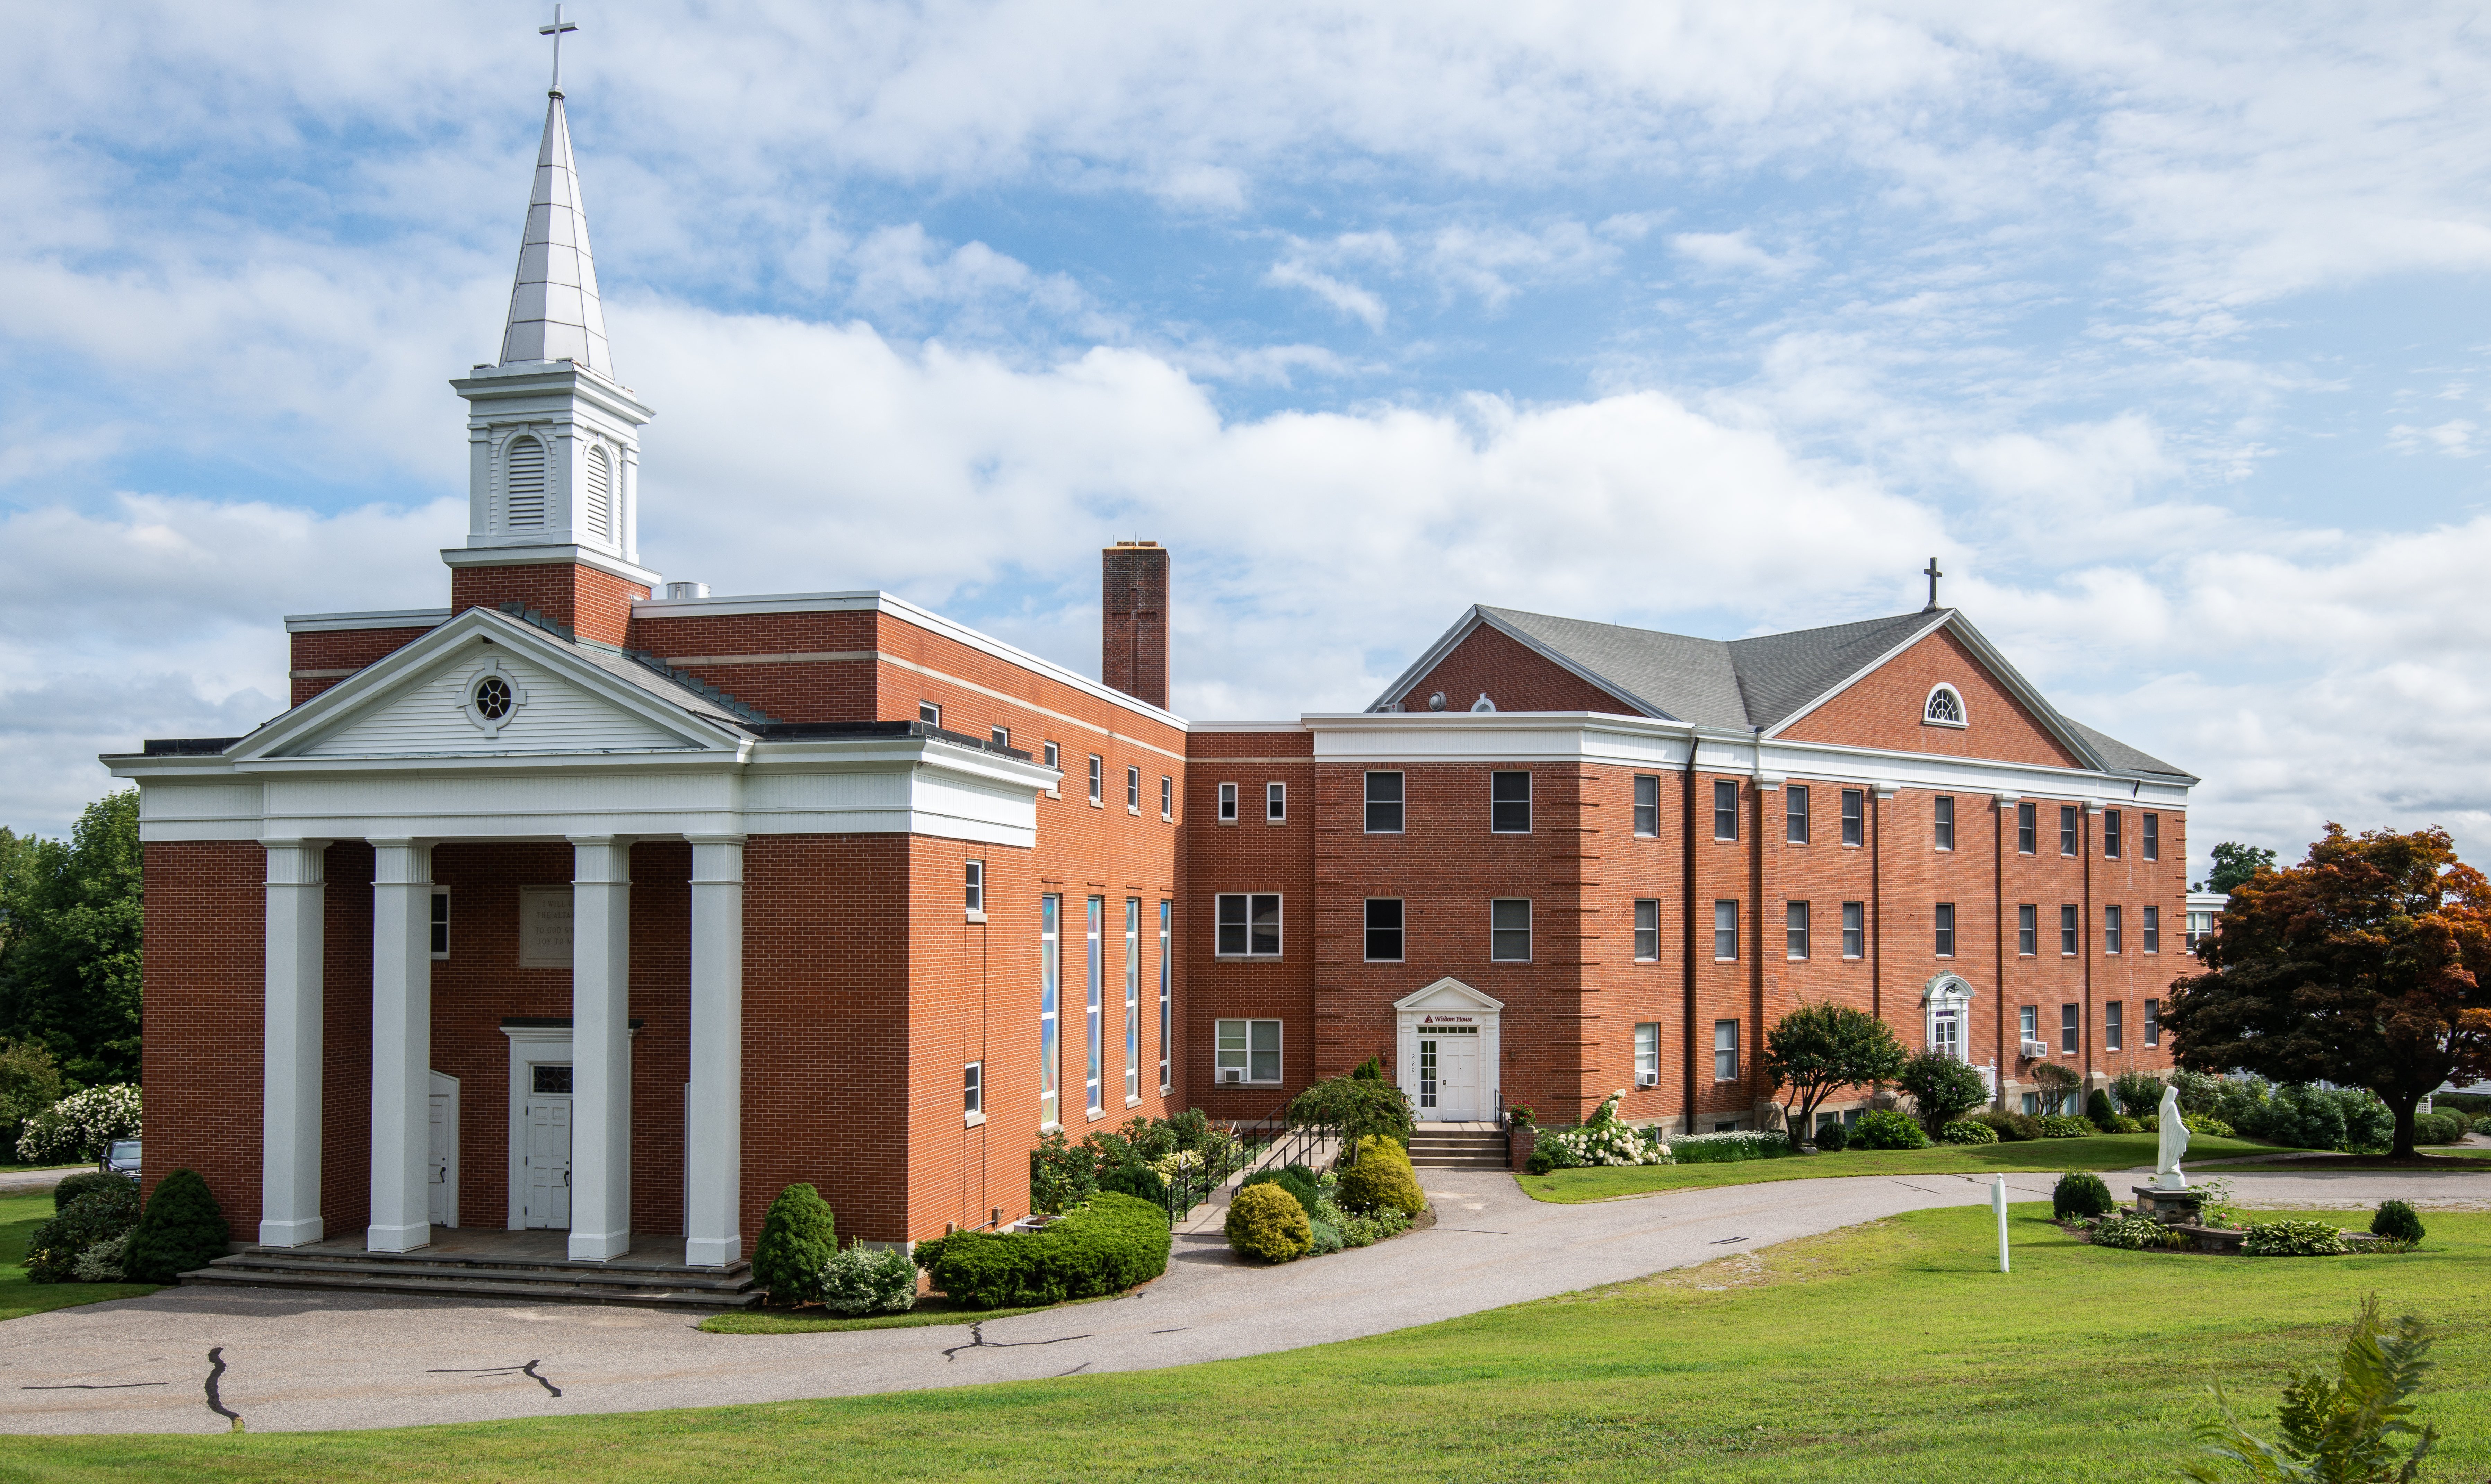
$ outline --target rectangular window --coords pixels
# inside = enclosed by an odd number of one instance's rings
[[[1785,788],[1786,809],[1786,843],[1805,845],[1809,842],[1809,791],[1806,786],[1792,785]]]
[[[1634,835],[1656,838],[1659,829],[1658,809],[1660,779],[1655,775],[1634,775],[1632,828]]]
[[[1364,908],[1364,957],[1367,962],[1401,962],[1404,957],[1404,904],[1402,899],[1365,899]]]
[[[1739,837],[1739,786],[1734,781],[1718,780],[1714,785],[1714,837],[1720,841],[1736,841]]]
[[[2078,1055],[2080,1039],[2080,1005],[2073,1004],[2065,1004],[2062,1008],[2061,1041],[2063,1054],[2071,1056]]]
[[[2124,1020],[2124,1007],[2121,1002],[2114,1001],[2104,1004],[2104,1051],[2109,1052],[2123,1051]]]
[[[2078,807],[2073,805],[2062,805],[2060,811],[2061,850],[2063,857],[2075,857],[2079,851]]]
[[[1714,903],[1714,955],[1717,962],[1737,960],[1739,945],[1738,901],[1725,899]]]
[[[1955,943],[1955,916],[1953,903],[1935,904],[1933,915],[1934,940],[1934,954],[1939,957],[1953,957]]]
[[[1240,1020],[1216,1021],[1216,1080],[1220,1083],[1275,1084],[1281,1080],[1281,1022],[1277,1020]]]
[[[1491,960],[1501,962],[1529,962],[1532,956],[1532,902],[1528,899],[1492,899],[1491,904]]]
[[[2029,957],[2037,955],[2037,906],[2034,904],[2022,904],[2017,907],[2017,951],[2020,956]]]
[[[1864,904],[1858,902],[1845,902],[1841,907],[1842,956],[1847,959],[1859,959],[1864,957]]]
[[[2160,1001],[2156,999],[2148,999],[2143,1002],[2144,1043],[2149,1049],[2160,1045]]]
[[[1659,956],[1659,901],[1656,899],[1638,899],[1634,902],[1633,955],[1637,961],[1656,961]]]
[[[2106,954],[2117,955],[2123,951],[2123,912],[2121,907],[2114,905],[2104,907],[2104,950]]]
[[[1041,981],[1040,1030],[1040,1123],[1045,1128],[1059,1123],[1059,1013],[1061,968],[1060,936],[1061,895],[1047,894],[1041,897]]]
[[[1127,800],[1128,811],[1138,813],[1140,809],[1141,790],[1141,771],[1138,767],[1128,766],[1127,771]]]
[[[2141,947],[2143,952],[2151,954],[2159,952],[2159,905],[2146,905],[2141,908]]]
[[[964,878],[964,895],[966,912],[983,914],[983,861],[970,860],[965,863]]]
[[[1809,958],[1809,920],[1810,903],[1803,901],[1786,902],[1786,954],[1790,960],[1805,960]]]
[[[1011,735],[1008,728],[998,726],[991,729],[990,735],[993,745],[999,748],[1009,748],[1011,744]]]
[[[1648,1022],[1636,1024],[1634,1028],[1634,1066],[1635,1086],[1639,1088],[1656,1088],[1659,1080],[1659,1024]]]
[[[1364,832],[1372,834],[1398,834],[1405,830],[1405,775],[1397,771],[1369,771],[1364,774]]]
[[[1088,759],[1088,800],[1095,805],[1103,805],[1103,759],[1098,755],[1090,755]]]
[[[973,1117],[982,1117],[982,1063],[971,1062],[964,1065],[964,1114]]]
[[[2106,858],[2120,858],[2122,851],[2122,811],[2115,809],[2104,810],[2103,830],[2103,854]]]
[[[1160,780],[1159,800],[1159,811],[1163,821],[1172,821],[1174,810],[1174,794],[1172,777],[1164,774]]]
[[[1128,897],[1126,902],[1125,928],[1125,1095],[1128,1106],[1139,1099],[1141,1061],[1141,899]]]
[[[1845,789],[1841,795],[1841,843],[1845,846],[1861,846],[1864,838],[1864,791]]]
[[[1234,824],[1239,820],[1239,786],[1233,782],[1221,782],[1217,787],[1216,820],[1222,824]]]
[[[1085,1089],[1087,1110],[1095,1116],[1102,1111],[1103,1032],[1103,932],[1104,897],[1094,896],[1087,898],[1087,974],[1085,1022],[1087,1050]]]
[[[1285,783],[1275,781],[1266,783],[1266,817],[1268,823],[1280,823],[1286,820]]]
[[[2061,925],[2061,951],[2063,956],[2075,956],[2079,950],[2079,933],[2080,929],[2079,909],[2075,904],[2062,905],[2060,916]]]
[[[1041,743],[1041,761],[1048,770],[1060,770],[1060,746],[1056,742],[1048,741]]]
[[[2019,1008],[2019,1034],[2022,1041],[2031,1042],[2038,1040],[2038,1005],[2026,1005]]]
[[[2142,858],[2148,861],[2157,861],[2159,854],[2159,826],[2158,813],[2147,812],[2141,816],[2141,849]]]
[[[1171,952],[1173,902],[1163,899],[1158,904],[1158,1085],[1163,1094],[1172,1089],[1172,1047],[1173,1037],[1172,963]]]
[[[921,701],[919,708],[919,720],[925,725],[939,728],[941,724],[941,710],[938,704]]]
[[[2023,855],[2033,855],[2037,850],[2037,806],[2030,802],[2018,802],[2016,811],[2017,827],[2017,852]]]
[[[451,952],[450,894],[448,890],[436,887],[430,892],[429,909],[429,956],[435,960],[448,960]]]
[[[1955,800],[1949,796],[1939,796],[1934,800],[1934,845],[1937,850],[1951,852],[1954,848],[1954,811]]]
[[[1500,771],[1491,772],[1491,831],[1495,833],[1530,833],[1532,829],[1532,774],[1527,771]]]
[[[1716,1082],[1731,1082],[1739,1079],[1739,1036],[1740,1023],[1734,1019],[1714,1022],[1714,1074]]]
[[[1216,957],[1277,957],[1281,951],[1281,896],[1275,893],[1222,893],[1216,897]]]

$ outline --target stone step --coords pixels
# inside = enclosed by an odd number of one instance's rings
[[[1412,1158],[1413,1168],[1451,1168],[1506,1169],[1509,1163],[1508,1155],[1502,1151],[1492,1153],[1471,1154],[1421,1154],[1414,1152]]]
[[[663,1283],[630,1287],[591,1283],[524,1281],[461,1273],[410,1271],[389,1264],[385,1271],[373,1273],[214,1266],[184,1273],[178,1277],[183,1286],[247,1286],[544,1302],[571,1302],[710,1311],[740,1309],[757,1305],[763,1296],[757,1289],[702,1289]]]
[[[662,1270],[544,1264],[396,1258],[308,1256],[284,1251],[249,1251],[213,1260],[210,1267],[229,1272],[327,1273],[377,1277],[413,1277],[491,1283],[506,1282],[647,1289],[661,1288],[736,1294],[751,1287],[748,1263],[716,1273],[695,1270]]]

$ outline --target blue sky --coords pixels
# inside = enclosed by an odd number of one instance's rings
[[[1162,538],[1178,551],[1178,708],[1204,718],[1359,706],[1472,600],[1724,636],[1917,608],[1921,561],[1940,554],[1949,594],[2072,714],[2203,773],[2195,840],[2244,837],[2296,853],[2325,820],[2483,834],[2491,810],[2478,742],[2491,710],[2479,575],[2490,559],[2486,41],[2472,11],[2412,6],[2386,17],[2286,7],[1597,6],[643,5],[588,0],[564,66],[618,371],[659,410],[645,438],[643,552],[654,567],[731,592],[884,587],[1094,671],[1096,547],[1121,535]],[[462,409],[443,382],[495,347],[542,113],[546,57],[532,10],[486,5],[10,8],[0,68],[0,823],[53,831],[106,784],[92,755],[140,737],[241,731],[282,706],[281,613],[439,603],[463,518]]]

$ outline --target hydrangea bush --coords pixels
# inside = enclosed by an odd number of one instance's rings
[[[835,1253],[822,1267],[817,1289],[824,1306],[836,1315],[855,1315],[907,1312],[917,1297],[917,1268],[908,1256],[894,1248],[869,1248],[860,1242]]]
[[[16,1145],[17,1159],[30,1165],[101,1159],[110,1142],[138,1137],[141,1129],[141,1094],[138,1086],[114,1083],[69,1095],[29,1120]]]
[[[1591,1119],[1577,1128],[1539,1136],[1534,1154],[1546,1153],[1550,1168],[1643,1165],[1663,1165],[1675,1163],[1670,1146],[1655,1133],[1628,1125],[1617,1119],[1616,1110],[1624,1090],[1606,1098]]]

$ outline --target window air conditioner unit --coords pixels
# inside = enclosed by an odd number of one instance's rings
[[[1659,1079],[1656,1073],[1637,1074],[1635,1085],[1638,1089],[1657,1087]]]
[[[2048,1043],[2040,1040],[2027,1039],[2020,1042],[2020,1054],[2027,1059],[2043,1059],[2051,1055]]]
[[[1218,1069],[1218,1081],[1224,1084],[1242,1083],[1244,1074],[1242,1068],[1229,1067]]]

